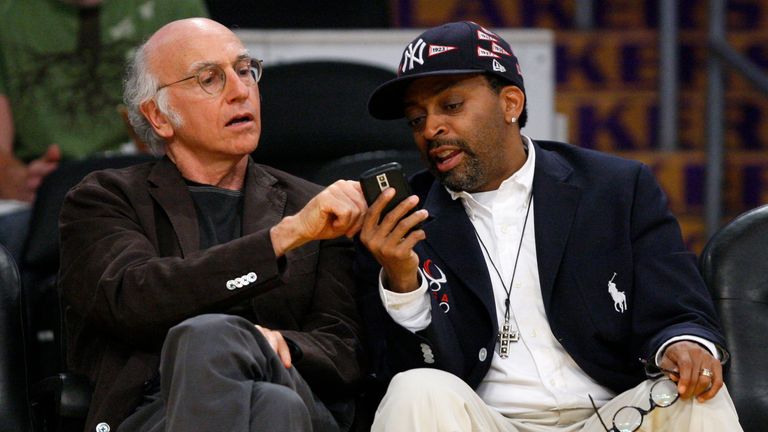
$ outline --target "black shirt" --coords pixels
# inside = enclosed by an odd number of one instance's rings
[[[242,233],[243,192],[225,189],[214,186],[197,183],[184,179],[192,196],[198,218],[200,247],[201,250],[239,238]]]

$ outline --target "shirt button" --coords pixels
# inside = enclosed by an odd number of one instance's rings
[[[103,422],[97,425],[95,429],[96,431],[97,432],[108,432],[110,431],[110,427],[107,423]]]
[[[481,348],[479,352],[479,353],[478,357],[481,362],[485,361],[487,357],[487,352],[486,348]]]

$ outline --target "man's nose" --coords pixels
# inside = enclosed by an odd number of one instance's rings
[[[237,73],[232,69],[226,71],[227,77],[224,91],[228,100],[235,100],[247,98],[249,96],[251,88],[257,86],[257,83],[249,84],[243,81]]]
[[[423,132],[424,138],[430,140],[438,138],[447,133],[447,128],[444,117],[440,115],[430,114],[425,117],[425,126]]]

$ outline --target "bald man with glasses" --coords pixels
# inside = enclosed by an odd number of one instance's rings
[[[62,211],[60,288],[65,307],[69,367],[89,377],[95,389],[87,421],[87,431],[347,431],[354,410],[351,399],[360,374],[359,325],[353,302],[350,237],[359,231],[366,206],[358,182],[340,181],[324,189],[273,168],[254,163],[249,156],[257,146],[261,130],[258,82],[262,73],[261,61],[252,57],[230,30],[211,20],[199,18],[173,22],[158,30],[136,53],[127,75],[124,94],[132,126],[146,143],[166,156],[156,162],[92,174],[69,193]]]

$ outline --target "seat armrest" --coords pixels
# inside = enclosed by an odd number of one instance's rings
[[[59,373],[59,374],[43,379],[32,387],[32,404],[44,410],[46,414],[52,414],[59,417],[83,419],[87,416],[93,388],[85,376],[72,373]]]

